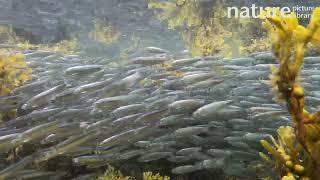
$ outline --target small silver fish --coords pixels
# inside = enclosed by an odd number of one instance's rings
[[[39,125],[27,130],[27,131],[20,133],[12,142],[13,144],[17,144],[24,143],[37,139],[40,139],[47,135],[52,133],[58,129],[59,127],[60,122],[58,121],[53,121],[55,122],[51,122]]]
[[[197,152],[200,152],[202,149],[202,147],[192,147],[188,148],[182,149],[175,153],[178,155],[187,156],[191,154],[193,154]]]
[[[33,97],[25,103],[21,108],[25,110],[37,107],[47,103],[51,100],[54,95],[55,95],[63,89],[64,89],[65,85],[63,84],[54,87],[39,94]]]
[[[143,155],[138,158],[138,162],[148,162],[158,160],[164,158],[166,158],[174,155],[173,154],[172,152],[150,152],[152,153],[148,153]]]
[[[91,131],[91,132],[79,135],[75,135],[70,137],[66,140],[49,149],[46,149],[37,153],[35,157],[35,163],[39,163],[53,158],[71,151],[80,147],[77,147],[89,141],[94,139],[98,134],[97,132],[93,131]]]
[[[35,156],[31,155],[23,158],[23,159],[16,163],[11,165],[0,171],[0,179],[9,179],[16,176],[14,175],[20,170],[21,170],[32,163],[34,159],[34,157]]]
[[[4,112],[12,109],[17,109],[21,98],[18,96],[7,96],[3,97],[0,97],[0,112]]]
[[[197,62],[201,60],[201,58],[190,58],[186,59],[182,59],[174,60],[172,63],[173,66],[176,67],[184,67],[184,66],[192,64]]]
[[[145,153],[146,152],[142,149],[138,149],[136,150],[129,150],[121,153],[119,157],[119,159],[123,160],[127,160],[137,156]]]
[[[76,95],[77,94],[88,92],[92,92],[100,89],[106,86],[112,82],[112,78],[108,79],[103,81],[95,82],[83,85],[74,89],[73,91]]]
[[[168,51],[157,47],[146,47],[145,50],[150,53],[160,54],[167,53],[168,53]]]
[[[142,115],[135,120],[136,123],[154,123],[159,121],[164,115],[167,111],[168,110],[164,109],[162,110],[158,110],[152,111]]]
[[[191,126],[189,127],[181,128],[176,130],[174,133],[175,135],[179,137],[188,136],[196,135],[208,132],[209,130],[209,128],[208,127],[198,126]]]
[[[112,115],[116,118],[122,118],[122,117],[134,114],[142,113],[144,112],[146,107],[142,104],[129,104],[131,105],[122,106],[118,108],[111,112]]]
[[[168,161],[176,163],[186,162],[191,160],[193,158],[189,156],[171,156],[167,158]]]
[[[201,167],[194,165],[183,165],[185,166],[180,166],[173,169],[172,168],[172,173],[175,174],[184,174],[194,172],[200,170]]]
[[[81,74],[88,74],[96,72],[102,70],[103,66],[101,65],[84,65],[82,66],[77,66],[66,69],[64,72],[66,75]]]
[[[9,151],[10,150],[15,147],[15,144],[11,143],[12,141],[13,140],[18,137],[19,133],[13,133],[15,134],[11,134],[3,136],[0,137],[0,151],[1,153],[5,153]]]
[[[200,119],[214,117],[218,111],[227,107],[234,101],[231,100],[228,100],[224,101],[220,101],[211,103],[207,105],[203,106],[198,109],[193,113],[193,117]]]
[[[202,168],[200,169],[219,169],[223,168],[224,164],[226,163],[224,158],[215,158],[213,159],[208,159],[203,161],[198,165]]]
[[[170,58],[165,56],[152,56],[150,57],[139,57],[131,60],[132,63],[136,64],[153,65],[165,63],[166,61],[170,60]]]
[[[206,72],[204,73],[199,73],[188,75],[185,76],[180,79],[185,85],[191,85],[189,84],[199,83],[197,82],[202,81],[208,79],[212,77],[213,77],[215,76],[211,73],[206,73]]]
[[[94,167],[100,167],[98,165],[103,166],[117,159],[119,155],[120,154],[114,153],[116,154],[101,155],[83,156],[78,157],[73,159],[73,163],[79,166],[84,165],[88,165],[93,164],[97,166]]]
[[[120,145],[122,143],[126,143],[130,142],[130,138],[134,138],[133,136],[138,132],[146,128],[146,126],[135,129],[132,129],[110,137],[104,140],[100,143],[100,146],[109,146]]]
[[[167,117],[162,118],[159,122],[159,126],[176,126],[180,125],[182,126],[194,123],[195,122],[197,121],[191,117],[188,117],[182,114],[178,115],[171,115]]]
[[[169,111],[172,113],[186,113],[186,114],[194,112],[197,109],[204,105],[204,100],[196,99],[185,99],[187,100],[182,100],[176,101],[170,104],[169,107]]]
[[[104,109],[106,108],[110,110],[113,110],[121,106],[129,104],[129,103],[134,101],[138,99],[138,96],[133,94],[129,95],[116,96],[102,99],[101,99],[94,103],[94,106],[100,109]]]

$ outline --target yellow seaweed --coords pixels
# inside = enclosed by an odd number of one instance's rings
[[[155,174],[151,173],[153,172],[144,172],[143,175],[143,180],[169,180],[171,179],[167,176],[161,176],[159,173]]]
[[[30,41],[23,40],[16,42],[16,45],[18,49],[23,49],[23,50],[27,49],[40,50],[50,51],[65,54],[70,54],[74,53],[74,51],[78,46],[78,42],[76,38],[72,38],[69,40],[63,40],[56,43],[42,44],[35,44],[28,42]]]
[[[294,13],[282,15],[278,11],[275,16],[265,17],[263,25],[268,31],[271,37],[272,49],[279,62],[279,66],[271,69],[271,80],[272,90],[277,93],[276,99],[286,102],[289,112],[292,118],[294,128],[288,127],[280,127],[278,130],[278,141],[272,140],[274,145],[270,145],[267,141],[260,142],[272,157],[274,164],[282,179],[319,179],[320,165],[320,112],[310,113],[305,110],[304,89],[299,83],[298,78],[304,57],[304,52],[310,42],[315,46],[320,43],[319,35],[320,27],[320,8],[316,8],[308,26],[306,27],[299,25],[297,17]]]
[[[20,86],[25,82],[31,78],[30,76],[32,72],[32,71],[28,66],[24,59],[24,57],[22,54],[18,54],[10,55],[6,53],[2,52],[0,55],[0,96],[4,96],[9,94],[16,88]]]
[[[115,167],[109,166],[108,168],[103,175],[98,177],[97,180],[129,180],[130,178],[129,176],[125,176],[119,171],[114,168]]]
[[[115,169],[114,167],[110,166],[109,166],[105,173],[101,176],[98,177],[97,180],[135,180],[135,178],[128,176],[124,176],[120,171]],[[143,178],[143,180],[170,180],[170,177],[166,176],[162,176],[158,173],[147,172],[143,172],[142,176]]]

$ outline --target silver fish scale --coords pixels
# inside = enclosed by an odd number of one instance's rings
[[[291,124],[286,108],[274,103],[266,81],[269,70],[267,66],[274,63],[274,57],[269,53],[257,53],[248,58],[243,58],[226,61],[214,57],[175,59],[153,55],[161,52],[170,53],[159,48],[149,47],[145,56],[133,58],[133,64],[123,67],[119,66],[111,68],[100,64],[107,64],[111,61],[97,58],[90,60],[77,55],[62,56],[51,52],[31,51],[26,52],[27,61],[33,64],[34,79],[18,89],[12,96],[0,98],[0,112],[18,105],[18,118],[0,125],[0,153],[4,154],[16,147],[30,143],[47,145],[43,149],[29,150],[30,156],[21,157],[21,161],[14,164],[7,164],[5,169],[0,170],[0,177],[14,177],[17,171],[24,172],[26,163],[37,162],[57,163],[52,159],[65,156],[72,157],[60,159],[61,163],[72,164],[76,168],[80,165],[95,169],[110,163],[136,161],[138,165],[153,161],[164,161],[175,163],[171,173],[183,174],[204,169],[218,169],[227,175],[232,175],[237,177],[252,176],[249,164],[260,160],[256,153],[262,150],[259,141],[274,133],[278,126]],[[305,66],[302,75],[309,90],[308,105],[315,106],[320,102],[319,90],[310,81],[320,79],[313,70]],[[156,65],[164,62],[173,64],[174,72],[181,72],[176,77],[170,71],[158,70]],[[229,75],[221,75],[213,69],[208,68],[208,64],[227,70]],[[319,63],[319,57],[307,57],[307,64]],[[28,168],[31,172],[48,173],[44,169]],[[157,82],[153,86],[143,87],[149,81]],[[303,75],[311,75],[308,79]],[[108,154],[97,153],[102,151]]]

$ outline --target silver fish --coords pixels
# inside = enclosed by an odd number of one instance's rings
[[[140,114],[135,114],[126,116],[115,120],[111,122],[113,123],[110,123],[113,125],[111,126],[120,127],[131,126],[135,124],[135,120],[139,117],[143,115],[143,113],[138,113]]]
[[[213,159],[209,159],[205,160],[198,164],[200,165],[197,166],[200,166],[202,170],[203,169],[219,169],[223,168],[225,163],[226,163],[224,158],[215,158]]]
[[[165,113],[167,112],[166,109],[162,109],[164,110],[158,110],[152,111],[142,115],[135,120],[136,123],[151,123],[158,122]]]
[[[253,122],[248,120],[242,119],[232,119],[228,120],[228,124],[229,123],[233,125],[249,125],[253,124]]]
[[[191,113],[205,104],[204,100],[196,99],[185,99],[187,100],[182,100],[176,101],[170,104],[169,107],[169,111],[172,113]]]
[[[19,102],[21,98],[18,96],[7,96],[3,97],[0,97],[0,113],[1,111],[3,112],[8,111],[12,109],[17,109],[19,104]]]
[[[214,76],[212,73],[197,73],[195,74],[187,75],[181,78],[181,80],[184,84],[188,85],[192,84],[197,83],[200,81],[202,81],[210,78]]]
[[[304,60],[305,63],[310,64],[315,64],[320,63],[320,58],[318,57],[305,57]]]
[[[145,151],[141,149],[137,149],[139,150],[129,150],[121,153],[119,157],[119,159],[123,160],[127,160],[137,156],[145,153]]]
[[[175,153],[178,155],[189,156],[187,155],[193,154],[197,152],[200,152],[202,149],[202,147],[192,147],[188,148],[182,149]]]
[[[197,121],[191,117],[187,117],[184,115],[170,115],[172,116],[165,117],[161,119],[160,118],[159,125],[160,126],[176,126],[180,125],[183,126],[194,123]]]
[[[9,151],[11,149],[15,147],[15,144],[11,143],[11,141],[18,137],[19,133],[13,133],[15,134],[11,134],[3,136],[0,137],[0,151],[1,153],[5,153]]]
[[[261,119],[269,117],[278,117],[284,115],[288,114],[287,113],[286,111],[268,111],[270,112],[265,112],[256,114],[251,117],[254,119]]]
[[[231,156],[232,152],[228,150],[218,149],[210,149],[206,151],[208,152],[207,153],[217,158],[223,158]]]
[[[89,165],[93,164],[103,166],[117,159],[119,155],[120,154],[114,153],[116,154],[100,155],[84,156],[78,157],[73,159],[73,163],[80,166],[81,165]],[[97,166],[96,166],[94,167],[99,167]]]
[[[147,128],[147,126],[146,126],[135,129],[132,129],[121,133],[110,137],[104,140],[100,143],[100,146],[110,146],[119,145],[123,143],[127,143],[130,142],[130,138],[134,138],[135,134],[136,134],[142,130]]]
[[[194,172],[200,170],[201,167],[194,165],[183,165],[185,166],[180,166],[172,169],[172,173],[175,174],[184,174]]]
[[[23,132],[16,137],[17,138],[13,140],[12,143],[16,144],[29,142],[36,139],[40,139],[47,135],[52,133],[58,129],[59,127],[60,122],[58,121],[53,121],[55,122],[51,122],[39,125],[32,128],[24,132]]]
[[[209,130],[209,128],[208,127],[198,126],[192,126],[188,127],[182,128],[176,130],[174,133],[176,136],[180,137],[185,136],[189,136],[196,135],[208,132]]]
[[[186,162],[192,160],[192,157],[188,156],[171,156],[167,158],[168,161],[176,163]]]
[[[14,175],[20,170],[21,170],[32,163],[34,159],[34,157],[35,156],[31,155],[23,158],[23,159],[16,163],[11,165],[0,171],[0,179],[9,179],[16,176]]]
[[[162,54],[163,53],[168,53],[168,51],[157,47],[146,47],[145,50],[150,53]]]
[[[67,172],[60,171],[54,172],[35,171],[31,172],[30,171],[28,172],[24,172],[26,173],[20,172],[19,171],[16,177],[20,178],[19,179],[19,180],[32,179],[49,178],[61,178],[67,174]]]
[[[149,141],[138,141],[135,143],[133,144],[137,147],[144,148],[150,147],[148,146],[152,143]]]
[[[182,59],[174,60],[172,63],[173,66],[176,67],[181,67],[195,63],[200,60],[202,59],[200,58],[190,58],[188,59]]]
[[[112,120],[111,118],[107,118],[102,120],[101,120],[89,125],[88,124],[87,130],[100,129],[105,127],[110,124],[111,124]]]
[[[225,80],[221,79],[208,79],[210,80],[206,80],[198,82],[189,86],[187,86],[187,90],[194,90],[208,88],[212,87],[223,82]]]
[[[33,97],[25,103],[22,107],[23,110],[34,108],[40,106],[49,102],[52,98],[55,95],[62,90],[65,86],[66,85],[62,84],[54,87],[39,94]]]
[[[112,82],[112,78],[108,79],[104,81],[95,82],[83,85],[74,89],[73,91],[76,95],[77,94],[88,92],[92,92],[100,89],[106,86],[110,83]]]
[[[270,136],[269,134],[255,133],[247,133],[243,136],[244,140],[251,142],[256,142],[256,143],[260,142],[260,140],[264,139]]]
[[[151,57],[139,57],[131,60],[132,63],[137,64],[152,65],[165,63],[166,61],[170,60],[170,58],[165,56],[153,56]]]
[[[95,138],[98,134],[97,132],[93,131],[90,132],[85,134],[84,134],[72,136],[66,140],[49,149],[45,150],[42,151],[37,154],[35,158],[35,163],[39,163],[45,161],[46,161],[62,154],[64,154],[80,147],[77,147]]]
[[[143,155],[138,158],[138,162],[148,162],[158,160],[164,158],[166,158],[174,155],[173,154],[172,152],[150,152],[152,153],[148,153]]]
[[[106,108],[110,110],[113,110],[121,106],[129,104],[129,103],[134,101],[138,99],[138,96],[136,95],[130,94],[132,95],[125,95],[112,97],[101,99],[94,103],[94,106],[100,109],[104,109]]]
[[[88,74],[96,72],[101,70],[104,67],[101,65],[84,65],[82,66],[77,66],[66,69],[64,72],[66,75],[81,74]]]
[[[262,79],[262,78],[264,79],[268,79],[269,72],[263,71],[252,70],[244,72],[243,72],[238,75],[239,78],[247,80],[251,80]]]
[[[134,114],[143,113],[145,110],[145,106],[142,104],[129,104],[131,105],[123,106],[122,106],[118,108],[111,112],[112,115],[116,118],[122,118],[122,117]]]
[[[226,100],[228,101],[224,101],[214,102],[209,104],[201,107],[194,112],[193,115],[196,119],[200,119],[214,117],[218,111],[225,108],[233,102],[232,100]]]

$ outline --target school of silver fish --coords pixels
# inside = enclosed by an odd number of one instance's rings
[[[204,170],[221,170],[224,174],[244,179],[254,176],[253,166],[261,161],[258,152],[262,150],[259,141],[275,134],[277,127],[290,124],[290,119],[285,106],[274,104],[268,83],[270,70],[269,66],[276,63],[274,56],[267,52],[255,53],[246,58],[230,59],[214,56],[199,58],[190,58],[182,53],[173,54],[159,48],[149,47],[132,59],[124,66],[112,64],[103,58],[86,58],[81,55],[57,55],[52,52],[29,50],[24,52],[27,62],[33,70],[32,80],[20,87],[10,96],[0,98],[0,113],[14,108],[18,109],[18,117],[0,124],[0,179],[33,179],[37,178],[50,179],[58,179],[64,177],[74,178],[70,169],[82,167],[90,169],[79,175],[83,179],[92,179],[92,172],[113,163],[135,162],[142,165],[154,161],[166,161],[175,165],[172,174],[184,174]],[[307,104],[314,108],[320,101],[320,92],[316,82],[320,81],[318,70],[320,66],[320,57],[307,57],[301,74],[307,91]],[[19,150],[19,156],[15,162],[10,163],[6,160],[7,154]],[[58,170],[47,169],[48,164],[53,164]]]

